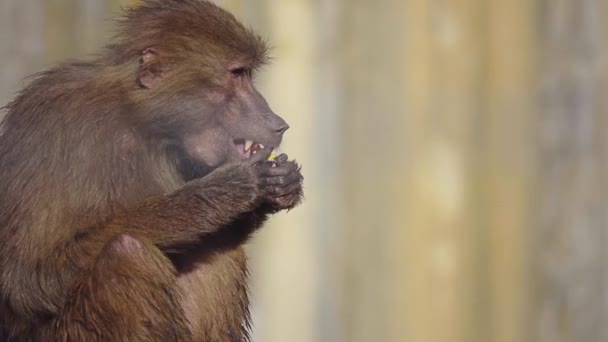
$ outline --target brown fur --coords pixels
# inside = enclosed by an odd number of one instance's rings
[[[240,161],[231,140],[251,139],[269,146],[278,146],[286,126],[251,85],[248,74],[266,62],[266,48],[261,39],[238,23],[233,16],[204,0],[148,0],[140,7],[127,11],[116,39],[93,60],[66,64],[40,74],[7,108],[0,137],[0,341],[239,341],[248,339],[247,265],[242,245],[270,214],[298,205],[302,192],[302,178],[298,166],[283,154],[274,165],[265,161],[270,152],[267,148],[248,160]]]

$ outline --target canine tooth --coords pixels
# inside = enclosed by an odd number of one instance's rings
[[[247,140],[245,143],[245,151],[249,151],[250,150],[252,145],[253,145],[253,141]]]
[[[259,143],[260,150],[263,149],[264,149],[264,145],[260,144]]]

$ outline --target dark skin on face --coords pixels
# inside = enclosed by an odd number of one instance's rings
[[[266,49],[262,40],[225,11],[205,0],[145,0],[140,7],[126,11],[116,38],[94,60],[64,64],[41,74],[8,105],[0,141],[0,340],[39,341],[247,341],[249,328],[246,258],[242,246],[272,213],[294,208],[302,199],[302,177],[299,166],[284,153],[269,161],[272,150],[278,148],[289,125],[274,113],[252,83],[253,74],[266,62]]]

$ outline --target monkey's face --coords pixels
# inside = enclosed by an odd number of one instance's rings
[[[207,90],[205,104],[207,112],[198,114],[205,117],[205,122],[196,129],[188,132],[184,137],[184,147],[189,157],[211,167],[216,167],[224,163],[237,161],[249,158],[255,151],[264,147],[278,148],[282,141],[283,134],[290,126],[279,116],[273,112],[264,98],[255,88],[252,81],[252,72],[247,66],[239,65],[228,69],[225,73],[222,86]]]
[[[140,112],[152,126],[156,136],[167,137],[179,151],[179,158],[187,159],[185,164],[200,169],[210,170],[228,162],[234,162],[249,158],[255,151],[264,147],[278,148],[282,141],[283,134],[289,127],[286,122],[272,111],[264,98],[255,88],[252,80],[253,66],[245,62],[214,63],[213,59],[208,59],[203,62],[194,58],[186,60],[171,69],[163,69],[157,61],[162,61],[162,57],[156,49],[146,49],[143,53],[139,78],[140,90]]]

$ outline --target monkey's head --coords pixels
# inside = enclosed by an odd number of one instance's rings
[[[178,149],[181,157],[196,165],[211,169],[228,162],[238,161],[250,157],[252,151],[261,146],[276,147],[280,145],[283,134],[289,127],[286,122],[272,111],[266,101],[253,85],[253,74],[267,62],[267,47],[261,38],[246,28],[230,14],[210,2],[199,0],[146,0],[138,7],[127,11],[126,16],[122,21],[117,43],[108,47],[113,57],[112,64],[121,69],[129,68],[129,79],[124,79],[133,110],[131,114],[152,143],[162,142]]]

